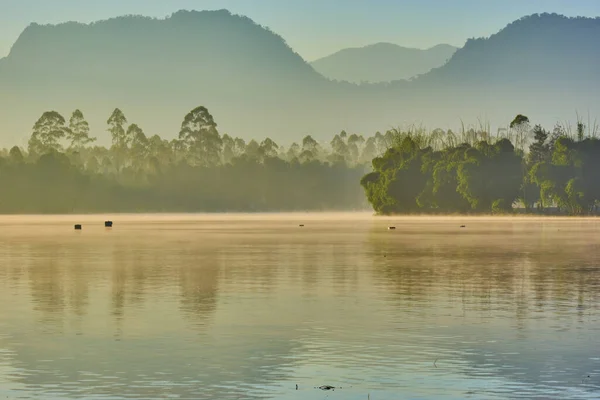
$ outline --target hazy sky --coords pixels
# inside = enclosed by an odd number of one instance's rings
[[[442,42],[460,46],[470,37],[489,36],[514,20],[528,14],[546,12],[554,12],[572,16],[600,16],[600,0],[0,0],[0,57],[5,56],[20,33],[30,22],[55,23],[72,20],[87,22],[127,14],[138,14],[157,17],[164,17],[180,9],[228,9],[234,13],[247,15],[261,25],[267,26],[286,39],[289,45],[307,60],[311,61],[346,47],[352,47],[385,41],[407,46],[425,48]]]

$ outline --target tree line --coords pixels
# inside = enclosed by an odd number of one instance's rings
[[[574,132],[569,125],[557,124],[551,132],[538,125],[531,127],[529,118],[520,114],[512,121],[507,129],[499,130],[497,135],[491,136],[488,129],[470,130],[457,137],[452,131],[436,130],[427,135],[406,132],[395,135],[393,144],[384,154],[375,158],[372,163],[373,170],[360,179],[368,200],[376,212],[382,214],[409,213],[506,213],[521,212],[578,215],[595,214],[600,200],[600,141],[596,124],[586,126],[579,118]]]
[[[184,116],[178,134],[172,141],[156,135],[148,137],[138,124],[129,122],[123,111],[116,107],[105,123],[112,142],[108,147],[96,145],[88,123],[80,110],[75,110],[67,120],[56,111],[45,112],[35,123],[26,149],[17,147],[0,151],[0,213],[144,212],[188,212],[338,210],[365,209],[370,204],[378,214],[413,213],[499,213],[526,212],[580,215],[595,213],[600,197],[600,143],[597,126],[587,126],[579,120],[574,131],[568,126],[557,124],[551,132],[538,125],[531,126],[529,118],[519,114],[508,127],[491,136],[489,126],[459,130],[393,129],[367,137],[342,131],[326,143],[320,143],[309,135],[285,148],[269,138],[248,141],[219,132],[213,117],[205,107],[197,107]]]
[[[359,183],[361,177],[368,171],[371,160],[391,146],[394,137],[391,132],[366,138],[360,135],[341,132],[328,143],[319,143],[309,135],[286,148],[269,139],[248,141],[219,132],[213,117],[205,107],[197,107],[184,116],[179,132],[175,139],[167,140],[157,135],[148,137],[138,124],[129,122],[123,111],[118,108],[108,117],[106,128],[113,142],[107,147],[95,145],[96,139],[90,135],[90,127],[81,110],[75,110],[68,120],[56,111],[45,112],[34,124],[27,148],[14,147],[0,151],[0,183],[4,189],[0,197],[0,213],[140,212],[183,212],[341,210],[364,209],[368,207]]]

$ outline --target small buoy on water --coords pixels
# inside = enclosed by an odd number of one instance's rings
[[[466,228],[466,225],[461,225],[460,228]]]
[[[106,226],[104,227],[111,228],[113,226],[113,222],[111,221],[105,221],[104,225]]]
[[[300,224],[299,227],[304,227],[305,225],[304,224]]]
[[[317,388],[324,391],[335,390],[335,387],[330,385],[323,385]]]
[[[388,227],[388,230],[394,230],[397,228],[395,226],[392,226]]]
[[[82,230],[82,225],[80,224],[76,224],[75,226],[74,224],[74,229],[77,230]]]

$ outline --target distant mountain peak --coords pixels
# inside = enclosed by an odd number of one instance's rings
[[[365,46],[343,49],[329,56],[322,58],[311,63],[314,68],[323,75],[331,79],[356,83],[365,82],[378,83],[410,78],[428,71],[445,63],[457,49],[444,43],[425,50],[421,49],[405,47],[396,44],[385,42],[380,42]]]
[[[454,51],[458,50],[458,47],[453,46],[449,44],[443,43],[441,43],[428,48],[425,50],[432,50],[445,49],[454,50]]]

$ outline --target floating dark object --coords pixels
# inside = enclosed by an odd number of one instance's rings
[[[318,387],[318,389],[326,391],[331,390],[335,390],[335,387],[328,385],[325,385]]]
[[[296,390],[298,390],[298,385],[296,383]]]
[[[74,229],[77,230],[82,230],[82,225],[80,224],[76,224],[75,226],[74,224]]]
[[[461,225],[460,228],[466,228],[466,225]]]
[[[388,227],[388,230],[394,230],[397,228],[395,226],[392,226]]]
[[[113,222],[111,221],[105,221],[104,226],[108,228],[111,228],[113,226]]]
[[[300,224],[299,227],[304,227],[305,225],[304,224]]]

